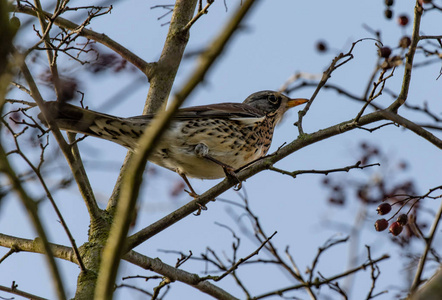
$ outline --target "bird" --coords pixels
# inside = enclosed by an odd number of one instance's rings
[[[292,99],[280,92],[266,90],[254,93],[249,96],[241,103],[221,103],[189,107],[179,109],[149,158],[152,163],[173,171],[179,174],[190,189],[189,194],[194,197],[198,196],[187,178],[216,179],[231,175],[236,179],[235,171],[266,155],[270,147],[275,127],[281,120],[286,111],[291,108],[310,101],[304,98],[296,98]],[[60,130],[76,133],[80,133],[114,142],[136,152],[139,139],[156,114],[149,114],[125,118],[110,115],[79,107],[61,101],[49,101],[44,104],[46,112],[46,116],[57,123]],[[45,119],[41,113],[37,116],[47,126]],[[238,179],[238,186],[241,187],[241,183]]]

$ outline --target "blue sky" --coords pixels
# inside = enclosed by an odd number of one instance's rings
[[[253,92],[266,89],[277,90],[295,71],[318,76],[328,67],[335,54],[348,51],[353,41],[372,36],[362,24],[382,32],[382,43],[395,47],[403,34],[411,35],[411,24],[404,28],[397,25],[395,17],[391,20],[384,19],[384,1],[279,1],[260,1],[243,24],[245,28],[237,33],[206,78],[188,99],[184,106],[222,102],[240,102]],[[328,192],[320,185],[323,175],[302,175],[295,179],[266,170],[243,183],[252,208],[269,233],[279,231],[273,240],[282,253],[288,244],[300,269],[304,270],[310,264],[319,246],[332,236],[347,236],[349,231],[341,227],[324,225],[339,222],[351,225],[362,208],[356,200],[347,204],[344,209],[328,206],[327,201]],[[278,163],[277,167],[288,170],[337,168],[352,165],[359,159],[359,142],[364,141],[378,146],[389,159],[382,167],[363,171],[354,169],[348,175],[336,174],[337,179],[352,178],[356,180],[370,176],[381,176],[381,170],[402,160],[408,161],[410,166],[401,178],[414,179],[421,194],[440,183],[441,151],[414,134],[393,126],[389,126],[372,133],[356,130],[302,149]],[[230,232],[218,226],[216,222],[238,229],[228,210],[235,209],[218,200],[198,217],[190,216],[135,249],[151,257],[160,257],[162,261],[174,265],[177,256],[160,253],[158,249],[189,251],[199,255],[207,246],[230,254],[232,239]],[[159,57],[168,27],[160,25],[169,20],[169,16],[157,21],[164,11],[151,8],[157,1],[121,1],[114,5],[112,14],[97,18],[91,27],[95,31],[105,33],[147,61],[155,61]],[[140,115],[149,86],[143,81],[127,95],[118,100],[118,105],[106,106],[107,101],[142,74],[123,72],[99,76],[92,74],[82,75],[80,85],[90,108],[121,116]],[[87,137],[80,146],[92,184],[103,209],[111,192],[126,150],[109,142]],[[185,193],[176,198],[170,197],[170,190],[180,179],[178,175],[157,167],[156,176],[146,176],[139,203],[140,211],[134,232],[169,213],[190,199]],[[388,234],[374,232],[372,225],[377,217],[374,206],[367,213],[364,229],[360,233],[359,264],[365,260],[363,244],[371,245],[373,258],[389,252],[393,258],[380,264],[382,275],[378,283],[379,291],[389,288],[391,292],[376,299],[391,299],[396,291],[390,287],[407,285],[407,279],[396,274],[404,272],[399,250],[390,245]],[[43,258],[35,254],[19,253],[0,264],[0,284],[8,286],[14,279],[21,289],[50,298],[54,297]],[[359,112],[361,105],[334,92],[322,90],[304,120],[304,131],[310,133],[352,118]],[[361,95],[375,65],[377,48],[373,41],[363,41],[356,46],[353,60],[334,72],[329,83],[341,85],[350,92]],[[222,1],[216,1],[205,15],[193,26],[187,51],[201,50],[214,37],[235,10],[237,1],[227,1],[227,13]],[[425,100],[436,113],[441,111],[441,81],[436,79],[440,71],[440,62],[414,71],[408,103],[420,106]],[[75,187],[56,194],[61,209],[78,244],[87,240],[87,212]],[[290,284],[291,280],[278,269],[265,266],[261,269],[245,266],[239,272],[245,279],[254,295]],[[36,237],[17,199],[9,198],[3,202],[0,214],[0,227],[3,233],[29,238]],[[344,271],[348,265],[349,245],[341,245],[326,253],[318,268],[326,277]],[[288,113],[276,132],[271,151],[285,143],[297,138],[298,130],[292,125],[297,119],[297,110]],[[68,241],[48,203],[44,203],[39,210],[50,233],[51,241],[68,245]],[[170,292],[170,299],[208,299],[193,288],[177,283]],[[440,33],[442,20],[436,11],[424,15],[421,31],[428,35]],[[369,272],[357,274],[351,299],[361,299],[369,288]],[[60,262],[68,290],[73,296],[78,268],[66,262]],[[194,59],[185,59],[181,65],[173,91],[177,91],[195,66]],[[412,16],[414,1],[395,1],[394,12],[396,16],[403,13]],[[398,93],[404,68],[398,68],[388,84],[389,89]],[[150,273],[123,263],[118,277]],[[200,193],[215,185],[217,181],[192,180],[192,184]],[[240,254],[246,256],[257,248],[255,243],[243,237]],[[75,75],[83,67],[62,57],[66,64],[64,75]],[[218,284],[241,299],[242,294],[230,279]],[[318,40],[326,41],[331,51],[320,55],[314,48]],[[205,264],[187,263],[182,268],[200,274]],[[421,114],[400,110],[404,115],[416,121],[430,121]],[[375,100],[377,104],[384,107],[391,103],[392,98],[385,94]],[[289,96],[310,98],[313,90],[305,88]],[[237,192],[227,191],[220,197],[240,202]],[[37,38],[23,33],[19,38],[30,44]],[[37,277],[33,272],[22,272],[30,266],[42,275]],[[124,299],[127,289],[117,293],[115,299]],[[44,90],[47,100],[54,99],[49,90]],[[130,292],[134,299],[142,299],[141,294]],[[430,208],[436,203],[424,200]],[[278,275],[279,281],[268,280]],[[62,158],[58,165],[65,168]],[[325,288],[324,294],[334,295]],[[416,243],[416,251],[423,245]],[[0,256],[8,250],[0,249]],[[14,97],[25,97],[18,92]],[[71,4],[81,5],[81,0]],[[434,242],[440,246],[440,238]]]

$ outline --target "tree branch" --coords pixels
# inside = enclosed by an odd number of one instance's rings
[[[14,252],[18,252],[22,251],[36,253],[45,254],[45,252],[40,241],[37,239],[33,239],[35,240],[21,238],[0,233],[0,246],[16,250]],[[53,256],[57,258],[72,262],[78,264],[75,254],[72,249],[72,248],[56,244],[49,243]]]
[[[49,300],[46,298],[40,297],[33,294],[28,293],[24,291],[17,289],[15,285],[15,282],[13,282],[12,285],[12,287],[8,287],[0,285],[0,290],[23,297],[34,300]],[[7,298],[0,297],[1,299],[5,299]]]
[[[140,140],[137,153],[130,158],[126,157],[127,165],[120,173],[122,176],[121,191],[119,191],[119,186],[116,186],[119,192],[116,196],[113,192],[108,208],[114,209],[113,203],[117,204],[114,218],[109,235],[109,237],[104,248],[95,293],[95,298],[99,300],[107,300],[112,298],[115,281],[120,260],[124,252],[125,247],[124,243],[131,222],[148,157],[164,131],[174,113],[178,108],[174,107],[154,118],[149,126],[144,132]],[[181,60],[182,54],[187,43],[188,32],[183,33],[181,30],[191,19],[196,6],[196,0],[190,1],[180,0],[176,2],[169,30],[169,33],[161,56],[158,65],[165,67],[165,64],[171,64],[171,71],[173,76],[175,75],[178,67]],[[160,103],[164,103],[172,85],[174,77],[170,78],[164,78],[167,82],[157,82],[166,74],[170,74],[166,69],[154,71],[155,76],[151,80],[151,84],[148,96],[150,103],[155,103],[154,100],[158,98]],[[164,84],[171,86],[165,91],[157,91]],[[158,96],[165,92],[164,97]],[[175,64],[176,69],[172,68]],[[119,198],[117,203],[116,198]]]
[[[380,166],[380,164],[378,163],[366,165],[361,166],[361,162],[360,161],[355,164],[350,166],[349,166],[341,168],[330,169],[326,170],[306,170],[288,171],[277,168],[273,166],[271,166],[267,169],[286,175],[288,175],[294,178],[301,174],[321,174],[328,175],[329,173],[338,172],[348,172],[352,169],[363,169],[369,167],[376,166]]]
[[[106,35],[101,33],[98,33],[92,30],[84,28],[77,24],[61,17],[56,17],[53,21],[55,25],[62,27],[68,30],[74,31],[78,31],[79,35],[84,37],[95,41],[104,45],[113,50],[119,54],[124,58],[131,63],[145,74],[147,75],[151,73],[152,65],[146,62],[141,58]],[[26,6],[20,5],[15,6],[11,6],[15,9],[12,11],[23,13],[30,15],[37,16],[37,12],[31,8]],[[42,12],[46,18],[51,19],[53,18],[53,15],[47,12],[43,11]]]
[[[23,205],[26,209],[35,229],[40,237],[40,242],[44,249],[51,274],[55,284],[56,291],[58,298],[62,300],[66,299],[63,283],[57,266],[54,259],[47,237],[46,232],[39,217],[37,205],[33,199],[31,199],[21,184],[19,179],[10,165],[2,145],[0,143],[0,172],[4,173],[8,178],[13,188],[17,193]]]
[[[284,288],[279,290],[270,292],[253,297],[252,299],[261,299],[269,297],[275,295],[280,295],[286,292],[302,288],[306,286],[315,286],[317,287],[321,285],[330,283],[331,282],[357,272],[361,270],[365,270],[368,267],[378,263],[383,260],[390,258],[390,255],[384,255],[374,260],[372,260],[357,267],[344,272],[323,280],[319,280],[318,282],[309,282],[296,285],[289,287]]]
[[[406,55],[405,67],[402,84],[401,90],[398,96],[396,101],[389,106],[388,110],[395,112],[404,104],[408,96],[409,86],[410,86],[412,70],[413,66],[413,62],[418,43],[420,39],[419,36],[420,24],[423,11],[422,7],[417,0],[414,11],[414,17],[413,30],[411,39],[411,43],[409,47],[408,53]]]
[[[205,281],[196,274],[193,274],[176,268],[168,265],[162,262],[158,259],[153,259],[141,254],[134,251],[131,251],[123,257],[125,261],[126,260],[147,270],[151,270],[168,278],[172,281],[179,281],[189,285],[201,291],[218,299],[226,299],[232,300],[236,298],[224,290],[218,287],[207,281]]]
[[[354,129],[383,119],[382,115],[378,112],[374,112],[361,117],[357,124],[352,120],[347,121],[310,134],[306,134],[284,147],[280,148],[277,152],[267,156],[257,161],[245,169],[237,173],[237,177],[242,181],[264,170],[268,169],[275,163],[294,152],[307,146],[328,138]],[[227,178],[201,195],[200,197],[188,203],[166,216],[134,234],[129,237],[127,241],[128,250],[132,249],[182,219],[210,202],[222,193],[237,184],[237,181]]]
[[[120,257],[127,251],[124,243],[130,225],[138,194],[142,181],[142,177],[148,157],[154,146],[158,141],[169,122],[176,111],[187,97],[199,83],[203,80],[204,76],[219,55],[230,38],[254,3],[254,0],[249,0],[244,2],[223,31],[206,53],[204,54],[203,59],[186,85],[175,96],[169,109],[155,117],[140,139],[137,153],[130,160],[129,167],[124,175],[121,192],[109,238],[103,253],[103,260],[100,269],[97,285],[96,295],[97,299],[110,299],[112,292]],[[178,15],[183,13],[179,9],[185,9],[194,11],[196,4],[195,0],[193,8],[189,6],[189,1],[177,1],[174,11],[174,15]],[[171,27],[180,25],[174,30],[181,30],[182,26],[172,17]],[[187,14],[188,18],[184,25],[191,20],[191,14]],[[151,83],[151,90],[154,88]]]
[[[44,104],[44,101],[32,76],[25,62],[23,60],[20,67],[24,77],[30,87],[31,95],[41,110],[45,119],[52,131],[72,171],[74,177],[77,183],[78,187],[88,209],[92,223],[95,223],[101,216],[101,211],[98,206],[85,170],[80,161],[75,159],[70,150],[70,146],[67,144],[58,128],[57,124],[53,121],[46,111]]]
[[[412,131],[418,135],[422,137],[437,147],[441,149],[442,149],[442,140],[441,140],[428,131],[419,126],[411,121],[397,114],[387,110],[384,110],[379,112],[382,116]]]

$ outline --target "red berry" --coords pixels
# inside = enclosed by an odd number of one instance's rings
[[[378,219],[375,223],[375,227],[376,231],[381,231],[385,230],[388,226],[389,224],[387,220],[385,219]]]
[[[383,203],[379,205],[376,210],[379,215],[383,215],[388,214],[391,210],[391,205],[388,203]]]
[[[406,214],[402,214],[400,215],[399,215],[397,219],[397,223],[398,223],[403,226],[405,226],[407,224],[408,220],[408,216]]]
[[[390,47],[381,47],[380,49],[379,47],[378,53],[380,57],[387,58],[390,56],[392,52]]]
[[[398,18],[398,24],[401,26],[405,26],[409,23],[409,19],[408,16],[404,15],[400,15]]]
[[[389,228],[390,233],[392,233],[394,237],[395,236],[399,235],[402,231],[403,230],[403,226],[397,222],[395,222],[391,224]]]

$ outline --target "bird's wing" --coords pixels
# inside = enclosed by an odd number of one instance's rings
[[[220,104],[203,105],[180,109],[175,117],[175,118],[180,119],[185,119],[199,117],[204,118],[204,117],[232,119],[230,118],[259,118],[265,116],[265,115],[262,111],[251,106],[247,104],[239,103],[218,103]]]
[[[251,106],[246,104],[240,103],[221,103],[215,104],[205,105],[190,107],[179,109],[175,116],[173,118],[176,120],[185,120],[199,118],[207,118],[230,119],[252,119],[261,118],[265,116],[265,115],[262,111]],[[151,119],[154,115],[145,115],[129,118],[132,119]]]

